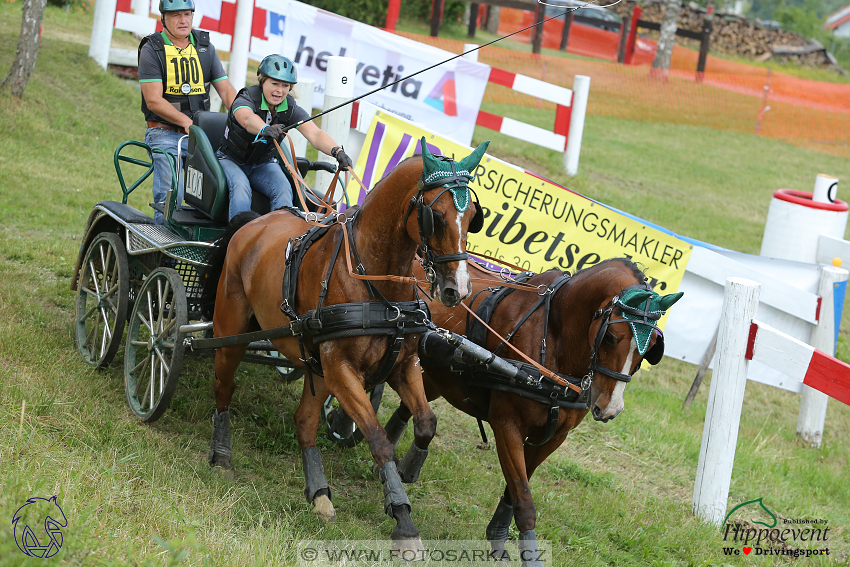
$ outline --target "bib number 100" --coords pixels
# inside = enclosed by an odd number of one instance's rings
[[[200,80],[200,70],[197,58],[175,57],[170,60],[170,61],[174,68],[174,75],[175,79],[179,79],[179,83],[188,83],[197,84]]]

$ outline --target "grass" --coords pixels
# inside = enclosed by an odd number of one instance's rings
[[[366,446],[344,451],[319,441],[339,516],[336,524],[321,524],[304,501],[301,467],[292,419],[302,388],[261,367],[241,367],[232,411],[236,482],[230,485],[206,466],[213,408],[211,363],[207,357],[189,357],[170,411],[154,425],[140,425],[125,407],[120,353],[111,368],[97,373],[80,362],[72,336],[74,295],[68,288],[85,221],[94,202],[119,196],[110,157],[118,142],[144,135],[137,88],[98,69],[86,55],[86,47],[54,36],[51,28],[66,17],[69,28],[84,32],[86,14],[68,14],[48,6],[38,64],[22,101],[0,94],[0,492],[0,566],[37,565],[17,551],[9,519],[28,497],[56,495],[69,521],[63,549],[53,561],[63,565],[294,565],[296,544],[308,539],[388,539],[394,523],[381,511],[382,494]],[[555,547],[551,565],[681,566],[786,564],[787,560],[723,555],[722,536],[690,515],[690,502],[708,392],[704,385],[690,412],[680,408],[696,368],[667,359],[657,368],[641,372],[627,390],[627,412],[611,423],[584,422],[531,480],[538,511],[537,533]],[[486,131],[476,131],[475,142],[493,138],[492,153],[552,178],[584,194],[692,237],[745,252],[757,252],[771,192],[780,186],[808,190],[817,171],[848,179],[846,160],[754,136],[696,127],[588,116],[579,176],[568,180],[561,171],[559,155]],[[847,564],[850,551],[850,492],[846,480],[850,459],[850,408],[831,401],[823,449],[810,450],[794,438],[798,396],[751,382],[747,387],[729,506],[759,497],[782,518],[826,518],[831,526],[830,557],[805,561],[808,565]],[[440,423],[422,479],[408,491],[423,539],[481,539],[504,484],[493,444],[481,446],[475,422],[440,402],[433,404]],[[10,66],[18,33],[19,4],[0,4],[0,70]],[[524,121],[550,126],[551,111],[527,108]],[[131,203],[146,211],[151,189],[145,185],[132,196]],[[379,414],[384,422],[397,401],[389,395]],[[403,452],[412,439],[409,431],[401,442]],[[846,331],[840,347],[848,353]]]

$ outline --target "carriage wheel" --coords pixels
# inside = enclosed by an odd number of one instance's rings
[[[124,373],[127,402],[133,413],[145,422],[155,422],[167,409],[175,390],[184,355],[184,334],[179,331],[180,327],[188,323],[188,312],[185,287],[178,273],[170,268],[158,268],[147,277],[139,292],[130,318],[125,349]]]
[[[339,446],[347,448],[353,447],[365,438],[362,433],[354,422],[341,407],[333,407],[333,398],[329,397],[323,409],[323,414],[327,428],[327,434],[329,439]],[[384,389],[384,383],[377,385],[369,394],[374,412],[377,413],[381,403]]]
[[[88,248],[81,270],[76,303],[75,340],[78,349],[87,363],[97,368],[106,367],[112,360],[119,349],[127,316],[130,289],[128,261],[124,245],[119,236],[113,233],[102,233],[97,235]]]

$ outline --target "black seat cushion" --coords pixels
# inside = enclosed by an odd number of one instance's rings
[[[97,204],[115,215],[124,222],[135,224],[154,224],[154,220],[137,209],[127,204],[115,201],[102,201]]]
[[[193,123],[201,128],[207,136],[212,147],[213,151],[217,151],[219,147],[224,134],[225,127],[227,119],[227,113],[215,112],[202,112],[195,113]]]

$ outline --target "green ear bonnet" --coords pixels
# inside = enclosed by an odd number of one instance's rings
[[[484,142],[468,156],[456,163],[452,158],[440,155],[436,156],[432,155],[428,149],[424,135],[421,141],[423,164],[423,172],[420,181],[422,190],[427,190],[439,187],[445,187],[450,190],[456,209],[462,213],[466,211],[470,203],[470,199],[468,183],[474,180],[474,172],[481,160],[490,142]]]

